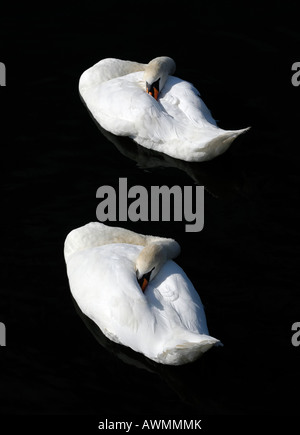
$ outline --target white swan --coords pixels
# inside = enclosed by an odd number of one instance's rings
[[[236,137],[248,129],[226,131],[218,127],[209,110],[192,84],[170,75],[175,72],[175,62],[171,58],[162,56],[154,59],[148,64],[144,64],[110,58],[101,60],[82,74],[79,81],[79,92],[92,115],[103,128],[116,135],[129,136],[142,146],[164,153],[175,158],[187,161],[200,161],[209,160],[225,152]]]
[[[71,292],[82,312],[94,321],[108,338],[115,342],[125,345],[159,363],[177,365],[193,361],[219,341],[208,335],[205,313],[199,295],[182,269],[171,260],[180,253],[180,246],[172,239],[141,235],[125,229],[110,227],[98,222],[93,222],[69,232],[65,242],[64,253]]]

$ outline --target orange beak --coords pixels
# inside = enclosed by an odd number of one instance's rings
[[[151,274],[154,268],[152,268],[152,269],[143,275],[142,274],[141,278],[137,278],[137,280],[143,292],[145,292],[146,289],[149,283]],[[138,273],[137,274],[138,276]]]
[[[148,280],[145,278],[144,277],[141,287],[142,291],[144,292],[148,284]]]
[[[159,91],[158,88],[158,81],[150,85],[146,82],[146,89],[147,93],[157,100],[158,100]]]

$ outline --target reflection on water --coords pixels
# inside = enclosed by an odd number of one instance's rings
[[[114,135],[104,129],[95,121],[96,124],[101,132],[118,150],[122,154],[128,158],[136,162],[139,167],[143,169],[172,168],[176,168],[184,172],[198,185],[203,185],[209,193],[218,198],[225,198],[237,196],[243,196],[243,193],[246,189],[245,185],[246,181],[243,176],[242,172],[238,167],[238,162],[234,162],[226,157],[226,153],[209,162],[188,162],[174,158],[162,153],[143,147],[136,143],[128,137],[122,137]],[[236,139],[237,143],[241,139]]]
[[[201,409],[203,413],[211,404],[211,398],[207,390],[207,383],[210,383],[208,379],[205,379],[205,366],[202,362],[206,357],[206,353],[194,363],[187,364],[182,366],[170,366],[157,363],[125,346],[113,342],[106,337],[95,323],[82,312],[74,298],[71,296],[73,302],[77,313],[97,341],[102,347],[125,363],[129,365],[148,372],[154,373],[162,379],[178,396],[182,402],[196,409]],[[214,354],[214,358],[218,358],[220,350],[213,348],[209,350]],[[227,409],[224,407],[223,412]]]

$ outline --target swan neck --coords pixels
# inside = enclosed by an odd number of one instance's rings
[[[180,253],[180,246],[176,241],[172,239],[161,238],[157,238],[150,243],[152,244],[156,244],[160,246],[164,251],[166,255],[167,259],[173,259],[177,257]]]

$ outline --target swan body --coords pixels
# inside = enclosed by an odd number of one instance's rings
[[[145,64],[111,58],[103,59],[85,71],[81,76],[79,82],[79,92],[87,107],[97,122],[106,130],[118,136],[129,136],[142,146],[168,155],[175,158],[191,162],[209,160],[225,152],[235,138],[249,129],[231,130],[226,131],[218,127],[209,110],[202,100],[198,91],[193,85],[172,75],[175,71],[175,62],[171,58],[163,56],[152,60],[149,64]]]
[[[114,342],[125,345],[159,363],[175,365],[183,364],[194,360],[219,341],[209,335],[204,310],[199,295],[182,269],[172,259],[181,252],[178,243],[171,239],[141,235],[125,229],[110,227],[98,222],[93,222],[69,232],[65,242],[64,253],[71,292],[82,312],[95,322],[104,334]],[[143,292],[138,282],[138,276],[153,269],[158,269],[150,278],[147,288]]]

